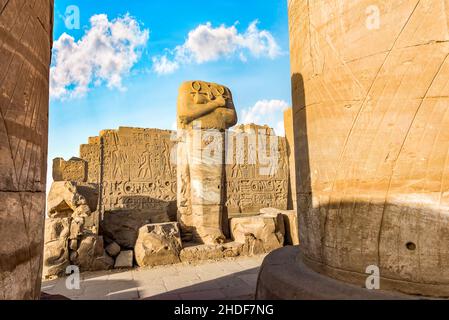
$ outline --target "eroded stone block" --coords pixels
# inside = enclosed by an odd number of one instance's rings
[[[256,215],[258,216],[238,217],[230,218],[230,226],[232,239],[237,242],[244,243],[244,244],[249,242],[260,241],[266,253],[283,246],[284,242],[284,234],[282,233],[282,229],[279,224],[281,220],[283,225],[283,218],[278,215],[274,216],[266,215]],[[248,236],[252,237],[249,241],[247,238]],[[254,244],[249,244],[249,246],[254,246]]]
[[[120,253],[121,249],[121,247],[115,242],[113,242],[106,246],[105,250],[111,257],[115,257]]]
[[[98,199],[98,186],[95,184],[80,183],[68,181],[63,181],[59,182],[54,182],[50,189],[47,201],[47,209],[49,217],[63,217],[70,216],[76,209],[78,214],[82,214],[83,213],[88,214],[92,211],[96,210]]]
[[[285,232],[285,244],[294,245],[299,245],[299,240],[298,217],[298,213],[294,210],[282,210],[274,208],[262,208],[260,211],[261,214],[281,214],[283,218],[284,222]]]
[[[116,258],[114,268],[129,268],[133,267],[133,265],[134,255],[132,250],[129,250],[125,251],[121,251],[119,254]]]
[[[176,263],[180,261],[179,256],[182,246],[179,227],[177,223],[171,223],[152,224],[146,225],[139,229],[139,233],[134,250],[137,264],[142,267],[145,266],[152,266],[170,264]]]
[[[106,212],[103,220],[101,223],[104,234],[110,239],[114,241],[123,248],[133,249],[137,239],[139,230],[142,226],[153,223],[160,223],[169,222],[168,215],[164,212],[156,215],[153,211],[132,210],[120,211],[116,210],[111,212]]]
[[[104,248],[103,237],[94,235],[89,235],[83,237],[80,242],[76,254],[72,257],[72,262],[79,267],[81,271],[98,270],[94,265],[97,258],[104,256]]]
[[[66,268],[70,263],[69,254],[69,242],[71,218],[55,218],[53,219],[46,219],[45,224],[45,237],[43,271],[43,275],[46,277],[57,276],[61,276],[65,274]]]

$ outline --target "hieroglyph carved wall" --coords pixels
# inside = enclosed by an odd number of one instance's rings
[[[159,210],[166,206],[166,202],[176,202],[176,132],[156,129],[122,128],[118,130],[104,130],[99,137],[89,137],[89,143],[80,146],[80,157],[87,162],[88,183],[100,183],[101,193],[101,208],[104,212],[125,209],[150,209]],[[226,173],[227,205],[229,214],[246,213],[254,213],[265,207],[274,207],[287,210],[288,184],[288,162],[286,154],[286,141],[284,137],[275,136],[272,130],[266,127],[251,125],[237,127],[227,134]],[[174,213],[169,211],[170,216]]]
[[[256,213],[262,208],[273,207],[285,210],[287,206],[289,172],[286,146],[286,139],[275,135],[272,129],[265,126],[251,125],[241,125],[230,131],[227,141],[226,168],[226,188],[227,198],[226,205],[230,214],[241,213]]]
[[[90,138],[90,144],[80,146],[80,156],[88,162],[88,182],[100,182],[100,208],[103,213],[108,211],[137,209],[147,211],[153,211],[157,214],[168,211],[169,202],[176,201],[176,167],[171,159],[175,142],[172,131],[153,129],[127,128],[123,127],[117,130],[106,130],[102,131],[99,138]]]

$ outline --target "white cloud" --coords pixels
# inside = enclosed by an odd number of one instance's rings
[[[91,27],[86,32],[82,38],[77,41],[71,36],[65,33],[54,43],[53,56],[53,62],[50,72],[50,92],[52,97],[56,99],[64,99],[82,96],[88,92],[90,87],[105,84],[110,88],[124,89],[122,82],[123,77],[129,74],[130,70],[138,61],[149,38],[149,30],[141,28],[140,24],[128,14],[110,21],[105,13],[90,17]]]
[[[157,74],[168,74],[172,73],[178,69],[179,67],[179,63],[177,62],[171,61],[165,56],[162,56],[158,57],[152,57],[154,69]]]
[[[240,123],[246,124],[250,123],[254,123],[260,125],[267,125],[275,129],[276,134],[280,135],[284,135],[283,112],[284,111],[289,108],[289,104],[283,100],[260,100],[255,103],[254,106],[242,110],[240,118]]]
[[[271,33],[265,30],[259,30],[257,26],[259,20],[255,20],[249,26],[244,33],[239,33],[235,25],[228,27],[224,25],[214,28],[210,22],[198,26],[189,32],[186,40],[183,44],[176,47],[167,54],[153,58],[153,70],[159,74],[166,74],[171,73],[178,69],[181,64],[195,63],[200,64],[225,58],[236,56],[245,63],[247,60],[247,54],[257,58],[266,57],[273,59],[281,54],[280,48]]]

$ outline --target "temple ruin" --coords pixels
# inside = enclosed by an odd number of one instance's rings
[[[151,266],[171,263],[266,253],[283,246],[299,242],[296,215],[288,206],[292,201],[289,191],[289,163],[287,139],[275,135],[271,128],[252,124],[235,126],[237,119],[230,89],[217,84],[200,81],[192,81],[181,84],[178,102],[178,131],[122,127],[117,130],[103,130],[98,137],[89,137],[88,144],[80,145],[80,156],[67,160],[57,158],[53,160],[53,183],[48,196],[44,265],[44,275],[48,277],[64,275],[68,265],[77,265],[82,271],[139,266]]]
[[[0,299],[40,299],[41,279],[67,275],[68,266],[76,266],[82,271],[161,265],[268,253],[259,274],[256,298],[262,299],[369,299],[431,297],[449,297],[449,222],[447,217],[448,197],[448,119],[449,33],[447,0],[423,1],[338,0],[322,1],[288,0],[293,108],[285,112],[285,138],[276,136],[271,128],[254,124],[238,125],[231,90],[223,85],[202,81],[187,81],[180,86],[178,106],[178,131],[124,127],[101,131],[98,136],[87,138],[76,158],[53,160],[53,181],[46,203],[49,73],[51,55],[54,0],[2,0],[0,9],[0,204]],[[379,271],[379,290],[366,290],[371,270]],[[367,9],[380,19],[376,24],[367,14]]]

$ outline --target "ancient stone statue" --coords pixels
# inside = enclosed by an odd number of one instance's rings
[[[178,106],[178,127],[177,184],[178,220],[184,233],[192,233],[194,240],[207,244],[221,243],[225,239],[222,228],[222,219],[224,204],[224,190],[225,130],[231,127],[237,123],[237,117],[232,97],[231,91],[227,88],[218,84],[199,81],[189,81],[183,83],[179,89]]]

